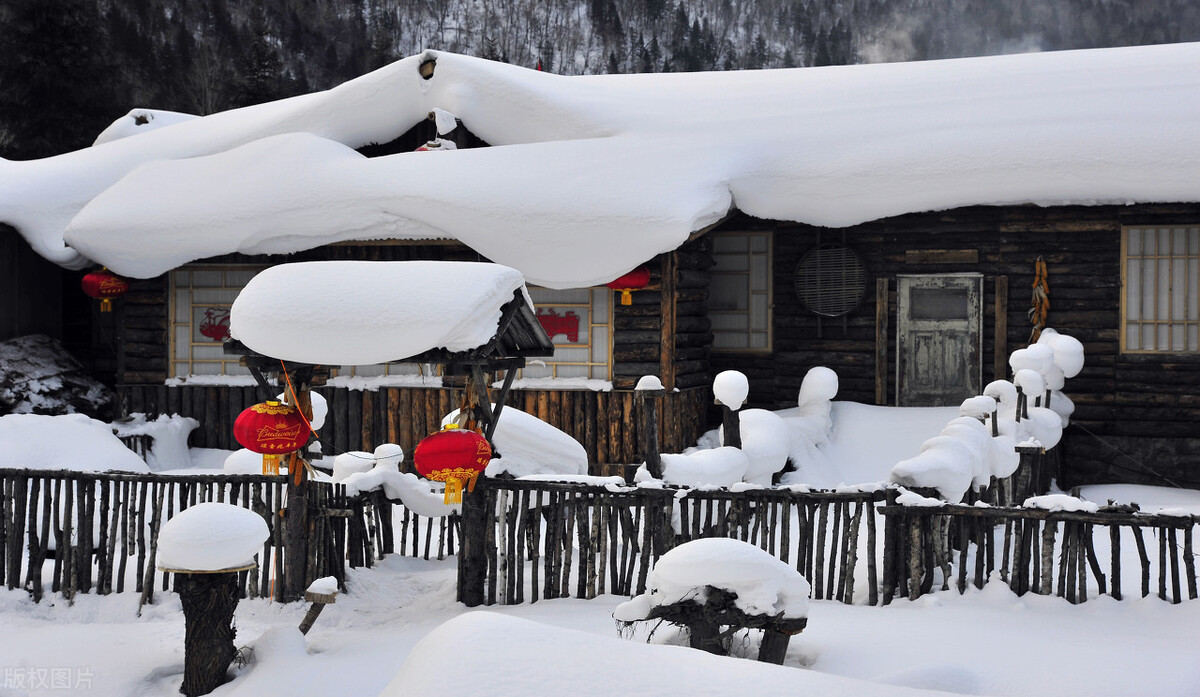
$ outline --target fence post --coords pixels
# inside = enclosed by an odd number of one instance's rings
[[[463,495],[461,526],[461,538],[459,542],[458,573],[457,579],[458,593],[458,600],[470,608],[485,604],[485,584],[487,567],[486,542],[487,526],[491,524],[490,507],[492,487],[487,476],[481,475],[478,479],[474,491]]]
[[[643,423],[640,434],[642,456],[646,464],[648,474],[655,479],[662,479],[662,469],[659,448],[658,403],[666,391],[662,389],[641,389],[636,392],[637,401],[641,404]]]

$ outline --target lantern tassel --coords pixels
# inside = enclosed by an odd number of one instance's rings
[[[632,294],[630,290],[626,289],[621,289],[621,295],[620,304],[624,306],[628,306],[632,304]]]
[[[276,454],[263,454],[262,471],[263,475],[279,475],[280,471],[280,467],[279,462],[282,455]]]
[[[474,493],[475,486],[479,476],[479,473],[477,472],[469,478],[467,491],[470,493]]]
[[[444,494],[444,505],[461,504],[463,491],[463,483],[460,479],[454,478],[448,478],[446,481],[446,486]]]
[[[104,313],[108,313],[112,311],[112,303],[111,299],[107,298],[102,298],[100,301],[100,312]]]

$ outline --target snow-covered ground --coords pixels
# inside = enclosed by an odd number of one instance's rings
[[[721,658],[677,646],[647,645],[644,633],[622,639],[610,614],[626,598],[608,595],[590,601],[554,600],[519,606],[469,610],[454,601],[455,562],[414,560],[391,556],[375,568],[349,572],[349,591],[327,608],[306,638],[295,631],[307,607],[301,603],[283,605],[261,599],[241,601],[237,613],[238,643],[257,646],[253,659],[214,695],[316,695],[378,695],[395,679],[390,695],[505,695],[712,695],[742,692],[757,695],[1002,695],[1193,697],[1200,693],[1200,664],[1196,660],[1200,601],[1173,606],[1154,598],[1117,601],[1104,597],[1074,607],[1060,599],[1028,595],[1019,599],[1000,583],[960,596],[952,591],[879,608],[813,600],[807,630],[793,638],[783,668],[739,658]],[[176,695],[182,677],[184,621],[177,596],[163,594],[137,616],[137,594],[79,596],[72,607],[57,596],[35,605],[23,591],[0,591],[0,613],[5,631],[0,634],[0,696],[79,693],[109,696]],[[679,642],[665,625],[654,634],[654,644]]]

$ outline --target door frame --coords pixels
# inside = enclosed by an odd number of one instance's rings
[[[976,272],[959,272],[951,273],[897,274],[896,326],[895,389],[895,406],[912,406],[904,404],[904,384],[902,380],[902,362],[905,351],[902,338],[909,321],[904,317],[909,305],[904,279],[950,279],[974,282],[968,287],[968,326],[970,322],[970,315],[974,312],[976,325],[974,340],[977,350],[974,365],[969,368],[981,392],[983,388],[982,366],[983,362],[984,290],[984,274]]]

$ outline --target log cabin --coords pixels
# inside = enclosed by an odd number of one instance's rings
[[[1050,302],[1047,324],[1084,342],[1086,367],[1065,389],[1077,407],[1061,449],[1060,486],[1112,481],[1200,487],[1200,181],[1195,175],[1200,148],[1200,45],[1184,44],[912,63],[713,74],[560,77],[440,52],[413,56],[325,93],[204,117],[34,163],[0,162],[21,184],[0,195],[0,218],[45,258],[72,269],[100,263],[133,280],[108,322],[118,341],[113,373],[126,411],[187,414],[200,420],[192,445],[232,449],[231,421],[242,408],[261,399],[235,357],[222,353],[228,307],[242,285],[267,265],[300,260],[491,260],[524,272],[556,355],[523,368],[508,401],[577,437],[598,473],[641,461],[633,386],[641,375],[658,375],[667,389],[658,424],[663,451],[680,451],[716,422],[710,385],[719,370],[738,369],[751,379],[750,406],[792,407],[806,370],[824,364],[840,375],[839,399],[900,406],[952,405],[1010,374],[1005,357],[1029,341],[1031,296],[1037,261],[1046,264]],[[321,442],[330,454],[394,441],[410,451],[455,405],[455,391],[424,365],[339,366],[323,390],[331,409]],[[605,284],[640,266],[649,280],[627,296]]]

